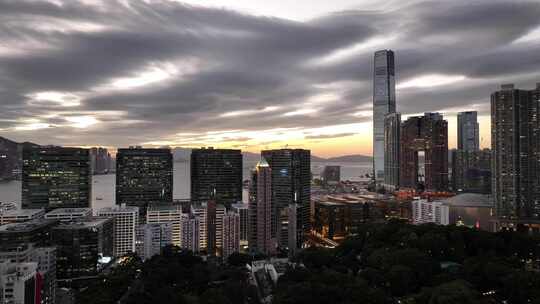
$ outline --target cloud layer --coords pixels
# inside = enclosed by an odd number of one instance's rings
[[[398,85],[398,110],[405,114],[439,110],[453,116],[457,110],[478,109],[481,115],[489,115],[489,96],[501,83],[512,82],[528,89],[540,80],[540,4],[536,1],[415,1],[396,10],[387,7],[383,10],[342,10],[302,22],[270,17],[256,16],[230,10],[193,6],[172,1],[109,0],[100,2],[0,0],[0,135],[19,140],[30,140],[45,144],[124,146],[136,144],[197,146],[202,145],[227,146],[255,150],[263,146],[278,146],[289,142],[309,148],[311,141],[345,138],[365,133],[370,128],[372,53],[378,49],[389,48],[395,50]],[[349,143],[340,154],[371,151],[366,139],[362,144]]]

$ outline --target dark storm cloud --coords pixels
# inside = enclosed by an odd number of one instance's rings
[[[540,27],[540,3],[533,1],[422,1],[397,10],[379,11],[359,11],[345,10],[304,22],[249,15],[227,10],[192,6],[166,1],[128,1],[128,6],[119,1],[103,1],[93,5],[64,0],[62,5],[41,1],[0,0],[0,83],[0,135],[22,140],[75,145],[95,144],[121,146],[142,142],[174,140],[177,133],[197,133],[197,144],[207,131],[234,130],[265,130],[279,128],[314,128],[368,121],[370,116],[352,115],[359,111],[369,111],[371,96],[372,51],[388,47],[395,50],[398,83],[429,74],[465,76],[465,80],[453,84],[424,88],[409,87],[398,90],[398,108],[405,114],[458,108],[476,104],[481,111],[486,111],[489,95],[502,82],[515,82],[528,88],[540,79],[540,37],[521,41],[522,37]],[[176,69],[163,79],[138,86],[118,88],[114,86],[115,80],[141,77],[144,73],[172,65]],[[80,104],[68,106],[61,101],[32,102],[38,92],[69,93],[79,97]],[[331,138],[350,135],[337,130],[335,134],[306,134],[305,139]],[[77,122],[90,118],[97,120],[86,128],[77,128]],[[235,137],[236,142],[247,141],[248,137]],[[48,124],[48,128],[40,129],[36,123]],[[317,101],[324,94],[334,97]],[[369,44],[381,38],[385,43]]]

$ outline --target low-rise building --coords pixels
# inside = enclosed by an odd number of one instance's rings
[[[425,199],[415,199],[412,203],[413,224],[417,224],[432,223],[439,225],[449,225],[450,221],[449,214],[449,206],[439,201],[429,201]]]
[[[44,218],[49,219],[58,220],[62,222],[68,222],[78,218],[88,217],[92,216],[92,208],[57,208],[45,214]]]
[[[8,210],[0,213],[0,225],[4,225],[6,224],[24,222],[44,217],[45,213],[45,209],[16,209],[12,210]]]

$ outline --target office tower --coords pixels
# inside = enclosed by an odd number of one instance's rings
[[[194,203],[191,207],[190,213],[191,212],[199,221],[199,250],[206,250],[207,248],[207,216],[206,203]]]
[[[457,136],[458,144],[458,150],[474,152],[479,150],[479,125],[477,119],[477,111],[468,111],[466,112],[461,112],[457,114],[458,132]]]
[[[402,123],[400,134],[400,179],[399,183],[401,187],[433,191],[443,191],[447,190],[448,182],[448,131],[447,121],[443,119],[442,115],[438,113],[425,113],[425,116],[411,117]],[[419,158],[419,152],[423,153],[424,158]],[[419,161],[419,159],[423,161],[423,165]]]
[[[341,180],[340,175],[341,167],[339,166],[325,166],[321,174],[321,176],[322,182],[326,185],[334,185],[339,184]]]
[[[121,257],[130,252],[136,252],[136,231],[139,221],[138,217],[139,213],[138,207],[122,205],[120,206],[108,207],[98,210],[97,216],[114,218],[115,228],[114,250],[113,252],[115,257]]]
[[[113,253],[115,233],[113,218],[86,217],[88,218],[77,218],[70,222],[61,223],[52,229],[52,239],[53,243],[57,248],[57,278],[64,281],[84,277],[97,275],[114,257]]]
[[[524,90],[516,89],[511,84],[502,86],[500,90],[491,94],[491,120],[493,184],[493,188],[499,225],[498,229],[505,227],[514,229],[517,225],[518,229],[527,227],[537,229],[537,225],[532,223],[537,222],[540,217],[540,128],[539,118],[540,104],[540,83],[535,90]]]
[[[271,169],[272,181],[271,179],[272,195],[272,218],[273,216],[272,236],[277,239],[279,246],[284,248],[288,248],[289,231],[288,226],[288,218],[287,209],[291,203],[295,203],[299,206],[296,232],[297,230],[297,247],[300,248],[304,242],[305,236],[310,233],[311,172],[310,163],[310,151],[301,149],[279,149],[262,151],[262,156],[266,161]]]
[[[106,148],[98,147],[90,148],[90,158],[92,170],[92,174],[107,174],[110,170],[111,160],[111,156]]]
[[[449,206],[441,202],[433,201],[433,202],[423,199],[412,200],[413,225],[414,224],[434,223],[438,225],[449,225]]]
[[[233,204],[242,200],[242,155],[240,150],[205,148],[193,149],[191,155],[191,197],[193,201],[198,202],[213,200],[228,207]]]
[[[487,149],[475,151],[455,150],[452,151],[452,188],[454,192],[465,192],[489,194],[491,193],[491,151]]]
[[[131,147],[126,149],[118,149],[116,157],[116,204],[119,205],[125,204],[129,206],[135,206],[139,208],[140,215],[139,219],[144,221],[148,205],[159,203],[168,203],[172,202],[173,185],[173,158],[170,149],[153,149],[137,147]]]
[[[249,247],[252,252],[259,252],[267,255],[271,255],[275,253],[275,238],[272,233],[273,216],[272,209],[272,170],[266,160],[263,157],[253,172],[250,185],[249,204],[248,210],[249,218]]]
[[[385,154],[384,163],[384,186],[391,190],[395,189],[399,187],[400,167],[400,142],[401,120],[401,113],[390,113],[385,116],[384,125],[384,156]]]
[[[0,225],[3,225],[11,223],[16,223],[25,222],[36,219],[44,217],[45,213],[45,209],[15,209],[17,210],[0,211]]]
[[[69,222],[73,220],[78,218],[82,218],[92,216],[92,208],[58,208],[47,213],[43,216],[47,219],[56,220],[63,222]]]
[[[196,253],[199,252],[200,239],[199,234],[199,218],[190,213],[188,214],[183,214],[181,218],[181,248],[189,250]]]
[[[37,263],[20,263],[0,262],[0,303],[11,304],[29,304],[40,303],[40,292],[39,276],[37,272]]]
[[[222,218],[222,255],[223,260],[225,260],[232,254],[240,251],[240,215],[234,212],[229,211],[225,213]]]
[[[384,146],[384,121],[387,114],[396,112],[395,87],[395,79],[394,52],[390,50],[381,50],[376,52],[374,56],[373,99],[373,158],[374,178],[378,181],[384,181],[384,167],[385,163]]]
[[[59,208],[76,208],[89,207],[91,199],[91,177],[89,155],[88,150],[79,148],[75,148],[51,147],[24,147],[23,152],[22,200],[22,209],[37,209],[44,208],[48,210]]]
[[[242,203],[232,204],[232,211],[236,212],[240,217],[240,240],[241,246],[247,246],[248,242],[249,230],[249,204]]]
[[[182,206],[177,204],[170,204],[166,204],[152,205],[148,207],[146,217],[146,223],[153,224],[168,223],[172,223],[172,244],[176,246],[181,246],[181,241],[182,237],[181,232],[181,225],[180,221],[183,213],[182,210]]]
[[[172,231],[173,231],[171,223],[163,223],[159,224],[144,224],[139,226],[137,230],[136,251],[139,256],[144,260],[148,259],[156,255],[160,254],[163,248],[169,245],[172,245]]]
[[[13,223],[0,226],[0,261],[5,260],[16,262],[24,262],[29,261],[33,251],[36,247],[46,247],[51,245],[52,241],[51,232],[52,228],[57,225],[57,221],[40,218],[31,221],[19,223]]]

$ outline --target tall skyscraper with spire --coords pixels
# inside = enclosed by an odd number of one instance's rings
[[[378,181],[384,181],[385,151],[385,146],[384,139],[385,135],[384,128],[385,118],[387,114],[396,112],[395,89],[395,77],[394,54],[393,50],[381,50],[376,52],[374,56],[373,99],[373,160],[374,178]]]

